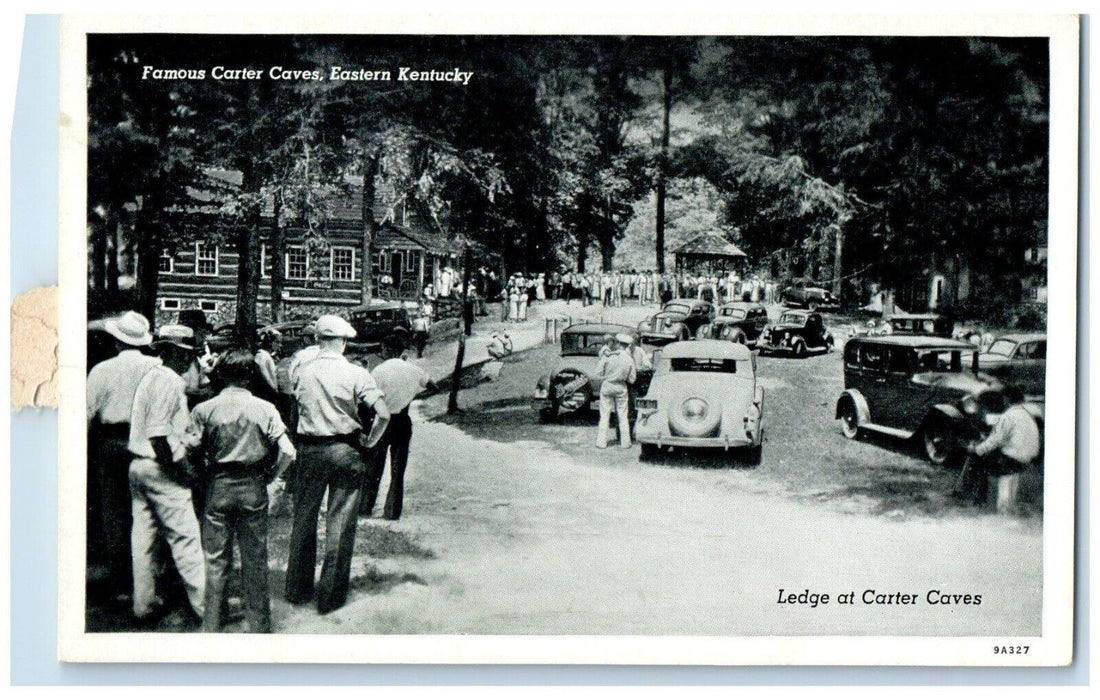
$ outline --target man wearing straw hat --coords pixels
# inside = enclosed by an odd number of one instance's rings
[[[106,320],[101,327],[113,337],[118,355],[93,366],[87,378],[87,419],[89,428],[88,455],[89,516],[95,511],[99,518],[88,518],[87,537],[93,551],[104,560],[109,568],[110,589],[118,597],[128,597],[131,590],[130,559],[131,504],[128,472],[131,458],[128,448],[131,415],[137,385],[146,372],[160,362],[140,350],[152,342],[149,320],[137,312],[130,311],[118,317]]]
[[[182,374],[192,363],[196,349],[193,329],[180,324],[160,327],[153,345],[161,359],[142,376],[136,388],[131,416],[128,448],[133,457],[129,471],[133,521],[131,537],[134,587],[133,612],[138,619],[149,618],[158,606],[155,553],[160,537],[166,540],[197,620],[202,618],[205,583],[204,558],[190,484],[195,477],[187,457],[188,450],[197,447],[197,440],[189,433],[190,417]]]
[[[355,330],[341,317],[326,314],[317,320],[315,328],[319,348],[316,357],[301,364],[293,387],[298,408],[297,438],[298,450],[298,472],[286,583],[286,599],[293,604],[304,604],[316,595],[317,610],[323,614],[341,607],[346,601],[362,485],[372,460],[370,449],[377,445],[390,418],[383,394],[368,371],[348,361],[344,356],[347,340],[356,336]],[[328,494],[325,554],[319,584],[314,579],[317,550],[317,525],[320,506],[327,488]],[[360,409],[372,411],[375,417],[368,427],[360,418]]]

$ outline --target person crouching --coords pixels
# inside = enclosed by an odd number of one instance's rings
[[[247,349],[233,349],[222,357],[215,370],[225,388],[216,396],[197,405],[192,412],[192,428],[199,437],[206,468],[206,500],[201,522],[201,536],[206,566],[206,575],[203,631],[216,632],[222,630],[226,583],[233,559],[232,548],[235,540],[240,550],[246,618],[251,633],[271,632],[267,537],[268,482],[280,474],[297,456],[279,412],[274,405],[253,395],[248,388],[254,376],[255,356]]]

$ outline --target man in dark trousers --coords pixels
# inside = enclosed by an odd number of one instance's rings
[[[89,430],[88,511],[87,534],[92,553],[91,561],[101,560],[108,566],[110,590],[118,600],[129,598],[132,586],[130,562],[131,500],[129,481],[129,466],[132,458],[128,448],[131,416],[137,385],[147,371],[161,363],[157,358],[143,353],[141,349],[151,344],[150,322],[138,312],[130,311],[117,318],[108,319],[102,326],[114,339],[118,355],[94,365],[87,378],[87,417]]]
[[[426,373],[415,365],[401,358],[404,348],[403,337],[392,335],[384,340],[384,361],[374,368],[372,375],[385,396],[385,402],[391,416],[390,422],[374,455],[374,460],[364,485],[364,492],[360,507],[360,516],[369,516],[373,510],[388,451],[390,462],[390,486],[383,513],[386,519],[397,520],[402,513],[404,475],[408,461],[412,429],[409,407],[413,399],[423,390],[436,388]]]
[[[286,583],[286,599],[293,604],[305,604],[316,594],[317,610],[323,614],[341,607],[346,601],[362,485],[371,460],[370,452],[379,442],[390,418],[383,394],[368,371],[348,361],[344,356],[348,339],[355,337],[355,332],[346,320],[327,314],[316,321],[318,349],[315,357],[304,361],[298,369],[293,391],[298,408],[297,438],[298,452],[298,472]],[[314,576],[317,551],[317,524],[321,501],[328,490],[325,555],[319,583],[315,586]],[[359,418],[360,406],[369,409],[375,415],[372,424],[366,427]]]
[[[196,406],[191,415],[192,428],[198,436],[205,464],[206,498],[201,523],[201,534],[206,566],[206,577],[203,631],[221,632],[227,579],[233,563],[233,542],[237,541],[241,556],[241,576],[249,631],[255,633],[271,632],[270,603],[268,583],[267,514],[268,502],[267,483],[292,462],[296,454],[281,417],[274,405],[253,395],[248,387],[253,381],[255,357],[246,349],[233,349],[223,356],[214,370],[218,383],[225,386],[218,395]]]

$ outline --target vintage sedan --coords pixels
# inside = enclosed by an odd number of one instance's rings
[[[954,331],[954,323],[952,319],[935,313],[914,313],[910,314],[900,313],[892,316],[889,320],[891,332],[897,335],[916,335],[935,336],[947,338],[953,337]]]
[[[660,312],[646,319],[638,325],[638,332],[642,342],[652,345],[661,345],[680,340],[695,338],[701,327],[712,322],[715,316],[714,306],[710,302],[693,298],[678,298],[665,303]]]
[[[1021,333],[1003,335],[994,340],[987,350],[979,355],[979,364],[983,371],[998,378],[1004,382],[1017,385],[1030,397],[1042,397],[1045,393],[1046,357],[1046,335],[1042,333]]]
[[[562,331],[559,358],[549,373],[540,377],[535,387],[534,398],[540,419],[546,422],[557,421],[562,415],[585,410],[598,404],[602,378],[595,374],[601,351],[606,345],[606,338],[622,333],[633,335],[634,331],[629,326],[604,323],[581,323],[572,325]],[[637,386],[646,386],[649,376],[649,372],[639,372]]]
[[[766,328],[762,334],[757,345],[762,354],[787,354],[797,357],[804,357],[812,352],[828,352],[833,349],[834,341],[832,334],[826,329],[821,313],[798,310],[788,310],[781,315],[776,323]]]
[[[782,290],[779,297],[784,305],[802,307],[808,309],[839,308],[839,300],[829,291],[819,287],[807,286],[803,283],[797,283]]]
[[[929,461],[942,465],[957,457],[968,440],[978,439],[989,431],[1005,408],[1002,384],[996,378],[980,372],[976,348],[961,341],[930,336],[887,336],[874,338],[852,338],[844,347],[844,390],[837,402],[835,417],[840,421],[843,434],[853,440],[866,430],[905,439],[918,438]],[[1033,415],[1041,419],[1041,410]]]
[[[755,356],[746,346],[717,340],[704,340],[672,343],[656,353],[653,377],[645,396],[636,400],[637,418],[635,425],[635,438],[640,443],[643,457],[653,456],[667,447],[707,447],[735,450],[749,464],[759,464],[762,455],[764,390],[757,382]]]
[[[365,344],[380,343],[390,334],[396,332],[407,336],[411,335],[411,323],[408,309],[403,302],[375,300],[372,304],[355,307],[348,311],[349,322],[356,331],[356,342]]]
[[[732,302],[720,306],[714,320],[709,326],[705,326],[702,335],[708,338],[755,346],[768,322],[768,317],[766,309],[758,303],[746,302]]]

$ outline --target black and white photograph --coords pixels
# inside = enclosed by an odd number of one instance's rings
[[[1035,21],[893,22],[882,32],[825,27],[756,32],[729,21],[650,31],[468,28],[416,32],[353,20],[255,31],[235,24],[67,20],[63,58],[63,296],[62,427],[61,658],[74,661],[310,661],[320,647],[345,650],[325,660],[592,663],[1062,665],[1072,660],[1076,301],[1077,18],[1047,17]]]

